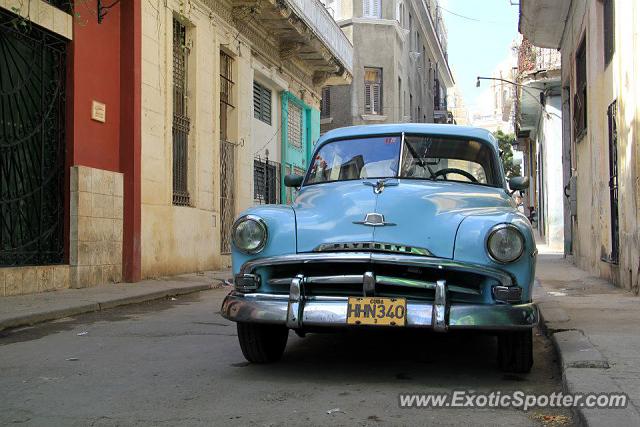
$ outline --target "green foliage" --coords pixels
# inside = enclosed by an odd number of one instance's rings
[[[510,178],[514,176],[521,176],[520,165],[514,164],[512,145],[515,141],[515,137],[514,134],[506,134],[500,130],[493,133],[498,141],[500,149],[502,153],[502,160],[506,177]]]

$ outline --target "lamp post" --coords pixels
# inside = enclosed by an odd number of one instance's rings
[[[485,77],[477,76],[476,87],[480,87],[480,80],[492,80],[499,81],[514,85],[514,86],[522,88],[523,91],[535,99],[541,106],[544,111],[545,105],[542,100],[544,92],[541,91],[540,97],[535,95],[536,94],[531,93],[529,89],[525,86],[519,83],[504,79],[500,78],[489,77]]]

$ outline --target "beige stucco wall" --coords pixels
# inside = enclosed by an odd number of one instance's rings
[[[288,72],[279,57],[279,49],[266,50],[257,46],[234,28],[231,12],[225,2],[210,0],[205,3],[151,0],[143,2],[142,35],[142,234],[141,239],[142,277],[151,277],[226,267],[230,265],[230,257],[220,252],[220,188],[221,182],[219,120],[220,103],[219,54],[221,49],[234,58],[233,108],[229,113],[228,138],[235,145],[235,214],[254,204],[253,179],[253,161],[256,154],[264,155],[264,149],[269,147],[270,159],[279,161],[281,140],[279,133],[273,137],[280,124],[280,93],[284,90],[290,91],[310,105],[319,108],[319,89],[309,84],[311,72],[301,78]],[[172,198],[172,18],[179,15],[187,24],[187,44],[190,48],[188,106],[191,125],[189,140],[189,187],[191,207],[173,206]],[[274,90],[273,109],[273,126],[263,126],[253,116],[253,83],[254,77]],[[299,69],[304,69],[304,64],[296,64]],[[271,142],[262,148],[271,137]]]
[[[637,80],[640,54],[639,36],[636,29],[640,21],[640,6],[636,2],[616,1],[615,21],[615,53],[610,65],[605,67],[603,53],[602,2],[590,0],[586,2],[573,2],[561,49],[563,65],[563,86],[571,87],[571,97],[575,91],[575,53],[585,33],[587,41],[588,117],[586,134],[576,142],[572,142],[572,155],[578,182],[578,216],[573,225],[573,244],[576,263],[582,268],[612,280],[622,287],[638,289],[638,279],[640,256],[640,232],[638,228],[638,202],[640,195],[638,172],[640,165],[637,142],[640,116],[638,102],[640,87]],[[620,261],[618,266],[601,260],[610,253],[611,243],[609,180],[609,160],[607,108],[616,98],[618,107],[618,160],[620,240]]]

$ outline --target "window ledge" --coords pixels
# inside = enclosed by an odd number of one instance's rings
[[[366,114],[362,114],[364,115],[361,115],[362,120],[367,121],[378,121],[382,122],[387,120],[387,116],[385,115]]]
[[[320,119],[320,124],[329,124],[333,123],[333,117],[325,117]]]

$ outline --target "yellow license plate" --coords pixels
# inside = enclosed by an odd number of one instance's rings
[[[405,326],[406,322],[406,302],[405,298],[389,298],[367,297],[349,297],[347,311],[347,323],[351,325],[367,325],[390,326]]]

